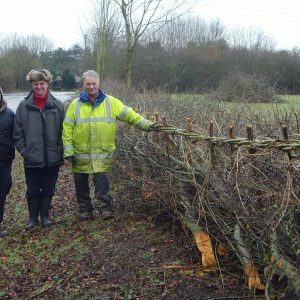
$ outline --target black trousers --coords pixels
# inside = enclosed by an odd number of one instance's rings
[[[12,185],[12,179],[11,174],[12,168],[12,164],[8,164],[10,165],[0,166],[0,224],[2,223],[4,214],[4,209],[6,197],[10,190]]]
[[[26,196],[27,198],[38,197],[51,197],[54,195],[56,183],[60,166],[56,166],[41,168],[25,168],[25,175],[27,187]]]
[[[74,179],[77,199],[79,211],[81,213],[90,212],[94,209],[91,201],[89,185],[89,174],[85,173],[74,173]],[[93,173],[93,182],[95,190],[95,195],[100,204],[102,211],[108,210],[112,210],[112,204],[113,200],[110,194],[109,183],[109,179],[105,173]]]

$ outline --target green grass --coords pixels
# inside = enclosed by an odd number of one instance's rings
[[[245,128],[246,124],[251,124],[255,126],[258,133],[264,135],[270,135],[269,128],[279,128],[281,124],[287,124],[292,132],[296,133],[300,131],[300,118],[299,114],[300,110],[300,95],[283,95],[279,96],[280,100],[276,103],[250,103],[236,102],[214,101],[204,94],[174,94],[171,98],[173,102],[181,106],[182,110],[175,111],[175,115],[179,113],[179,118],[173,118],[174,113],[170,111],[170,123],[181,122],[184,116],[188,116],[193,119],[193,124],[198,126],[197,130],[208,128],[209,121],[213,121],[217,126],[218,133],[226,131],[229,125],[235,125],[236,130],[242,130],[246,130],[237,128]],[[239,135],[244,134],[240,132],[235,132]],[[179,127],[185,126],[182,123]],[[278,129],[270,129],[274,131]]]
[[[71,253],[72,257],[74,261],[80,261],[88,251],[88,248],[84,245],[83,238],[82,236],[75,238],[67,243],[66,244],[62,244],[54,249],[52,249],[53,251],[50,260],[53,263],[57,263],[62,259]]]
[[[235,109],[242,106],[243,107],[245,106],[255,108],[255,107],[260,110],[268,112],[270,110],[274,110],[274,108],[284,110],[300,110],[300,95],[279,95],[280,101],[277,103],[249,103],[227,102],[221,102],[224,107]],[[175,101],[185,101],[192,102],[196,101],[200,104],[204,104],[208,102],[207,94],[172,94],[171,99]]]

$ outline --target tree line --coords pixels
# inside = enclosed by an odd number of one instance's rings
[[[98,71],[102,80],[111,79],[124,80],[129,87],[133,85],[141,89],[156,89],[161,88],[179,92],[193,91],[200,92],[215,91],[233,73],[238,72],[262,78],[281,93],[300,93],[300,49],[296,48],[289,50],[276,50],[271,37],[256,29],[243,29],[227,30],[220,20],[206,21],[200,17],[193,17],[187,13],[178,14],[177,9],[182,6],[184,2],[176,1],[166,11],[158,12],[161,0],[139,1],[145,5],[135,8],[133,0],[97,0],[93,9],[93,16],[90,22],[82,32],[79,43],[67,49],[58,48],[54,50],[52,41],[42,35],[20,36],[16,34],[10,35],[0,35],[0,83],[6,91],[27,89],[25,78],[28,71],[34,68],[42,67],[51,70],[55,77],[61,76],[64,89],[76,89],[76,80],[86,69],[94,69]]]

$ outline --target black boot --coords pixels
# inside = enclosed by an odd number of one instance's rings
[[[48,227],[52,225],[53,224],[49,219],[49,209],[51,204],[52,198],[53,197],[42,197],[40,201],[40,214],[42,227]]]
[[[9,234],[4,230],[3,229],[1,223],[0,224],[0,238],[5,237],[7,235]]]
[[[30,230],[39,225],[38,219],[39,209],[39,198],[37,197],[33,197],[31,198],[27,198],[27,201],[29,213],[29,222],[27,226],[25,228],[26,230]]]
[[[101,213],[104,220],[114,219],[113,206],[113,199],[110,192],[109,192],[105,195],[101,195],[98,199],[100,203],[101,209]]]

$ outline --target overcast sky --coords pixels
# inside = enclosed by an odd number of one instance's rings
[[[300,48],[300,0],[199,0],[196,11],[203,18],[208,19],[219,18],[227,28],[245,27],[246,28],[259,28],[268,35],[273,37],[277,49],[290,49],[294,47]]]
[[[53,41],[55,48],[58,47],[68,48],[77,42],[82,43],[80,24],[83,26],[85,22],[83,16],[88,16],[92,6],[93,0],[50,0],[46,1],[40,0],[0,0],[0,32],[5,34],[15,32],[22,35],[34,33],[39,34],[43,34]],[[273,37],[277,49],[290,49],[294,47],[300,47],[300,0],[295,0],[197,0],[198,3],[193,12],[206,20],[220,19],[228,29],[238,27],[251,28],[258,28],[267,34]]]

